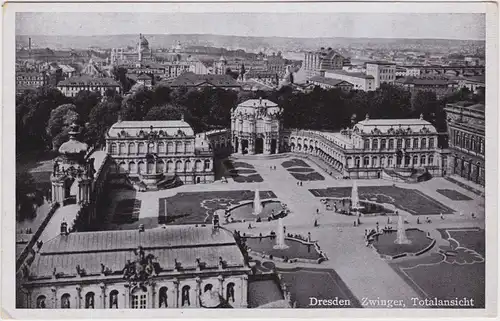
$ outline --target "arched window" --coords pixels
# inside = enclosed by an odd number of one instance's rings
[[[412,160],[413,166],[417,165],[418,161],[418,156],[413,156]]]
[[[139,174],[146,173],[146,164],[142,161],[141,160],[138,164],[138,172]]]
[[[141,141],[138,145],[138,153],[140,154],[144,154],[146,153],[145,144],[142,142]]]
[[[434,165],[434,156],[432,155],[430,155],[428,161],[428,165]]]
[[[205,285],[203,293],[204,292],[211,291],[213,287],[213,285],[211,284],[206,284],[208,285]]]
[[[36,302],[36,308],[42,309],[46,308],[46,296],[42,295],[41,295],[37,297]]]
[[[176,142],[175,149],[175,153],[182,153],[185,152],[181,149],[183,148],[182,142]]]
[[[165,148],[165,144],[163,142],[159,142],[158,145],[158,153],[161,154],[165,154],[166,150]]]
[[[229,302],[235,302],[235,296],[234,298],[235,293],[234,286],[235,288],[235,284],[232,282],[231,282],[227,284],[226,293],[226,300]]]
[[[369,165],[369,157],[364,157],[363,160],[363,166],[366,167]]]
[[[210,169],[211,162],[209,161],[211,160],[205,160],[204,163],[204,170],[206,171]]]
[[[132,293],[131,299],[132,301],[130,306],[134,309],[146,309],[147,307],[147,298],[148,294],[147,293],[146,288],[137,287]]]
[[[387,145],[386,147],[386,139],[382,139],[381,142],[381,149],[386,149]]]
[[[129,154],[137,154],[136,144],[134,143],[130,143],[128,148],[129,150]]]
[[[190,306],[190,286],[187,285],[182,287],[181,296],[181,306]]]
[[[397,149],[402,149],[402,143],[403,143],[402,139],[397,139]]]
[[[388,149],[390,150],[394,149],[394,141],[393,139],[389,139],[389,145]]]
[[[378,159],[375,155],[375,157],[372,157],[372,165],[370,166],[374,167],[378,167]]]
[[[167,154],[172,154],[174,151],[174,146],[172,142],[168,142],[167,145]]]
[[[203,171],[203,164],[201,160],[196,160],[195,165],[196,171]]]
[[[114,308],[118,309],[118,293],[120,293],[116,290],[112,290],[110,293],[109,300],[109,306],[110,308]]]
[[[378,149],[378,139],[374,139],[372,142],[372,148],[374,149]]]
[[[148,161],[147,166],[147,173],[150,174],[154,173],[155,171],[155,165],[154,161]]]
[[[421,149],[426,149],[427,147],[427,142],[426,138],[422,138],[421,141]]]
[[[364,149],[369,149],[370,147],[370,141],[367,139],[365,139],[364,142]]]
[[[174,172],[174,164],[173,162],[169,160],[168,162],[167,160],[167,172],[171,173]]]
[[[88,309],[94,309],[94,301],[95,297],[94,292],[88,292],[85,296],[85,308]]]
[[[414,138],[413,141],[413,149],[417,149],[418,147],[418,140],[419,142],[418,138]]]
[[[434,148],[434,138],[429,138],[429,148]]]
[[[159,291],[159,305],[158,303],[159,308],[167,308],[168,306],[168,288],[166,287],[161,287]]]
[[[422,155],[420,159],[420,164],[422,165],[426,165],[426,156],[424,155]]]
[[[117,145],[114,143],[113,142],[110,146],[110,154],[112,155],[116,155],[117,153]]]
[[[64,309],[69,309],[70,307],[70,295],[67,293],[66,293],[61,296],[61,308]]]
[[[148,144],[148,154],[149,152],[151,154],[156,153],[155,146],[156,145],[152,142]]]
[[[135,174],[136,172],[137,174],[137,168],[135,162],[130,162],[129,165],[129,173]]]
[[[163,160],[159,160],[157,163],[157,167],[156,172],[159,173],[163,173],[165,169],[165,164]]]
[[[126,148],[126,144],[124,143],[120,143],[119,146],[119,154],[121,155],[125,155],[127,153]]]
[[[393,158],[394,157],[390,156],[388,158],[388,167],[394,166],[393,165]]]
[[[175,166],[176,172],[182,172],[183,170],[183,165],[182,161],[177,161]]]
[[[192,147],[194,146],[190,143],[192,142],[186,142],[185,144],[186,152],[193,152]]]
[[[185,163],[185,169],[186,173],[187,171],[191,171],[192,169],[191,161],[187,160]]]
[[[382,156],[380,158],[380,167],[385,167],[385,158],[386,157]]]
[[[119,167],[119,172],[122,173],[122,174],[127,172],[128,167],[126,163],[124,162],[120,162]]]

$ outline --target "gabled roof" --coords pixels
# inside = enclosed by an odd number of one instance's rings
[[[332,78],[328,78],[319,76],[313,76],[313,77],[309,79],[310,80],[308,81],[321,83],[333,86],[337,86],[341,84],[345,85],[349,85],[353,86],[353,84],[346,81]]]
[[[189,87],[195,87],[199,86],[203,84],[207,84],[212,85],[216,87],[240,87],[240,86],[235,79],[228,75],[203,75],[197,74],[190,72],[185,72],[170,82],[169,86],[176,87],[184,86]]]
[[[114,79],[108,78],[95,78],[85,75],[83,76],[77,76],[69,78],[59,82],[57,86],[80,86],[78,85],[87,86],[104,86],[119,87],[120,85]]]

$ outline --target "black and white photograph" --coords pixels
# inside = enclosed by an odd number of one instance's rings
[[[3,32],[11,34],[10,73],[4,72],[3,95],[12,95],[3,124],[4,172],[2,221],[9,223],[8,256],[2,255],[12,266],[10,296],[14,310],[44,312],[39,309],[281,309],[369,309],[394,309],[410,317],[414,310],[458,310],[470,313],[496,311],[497,276],[486,271],[490,259],[497,266],[497,189],[498,131],[497,71],[497,56],[487,53],[493,47],[497,50],[497,38],[489,38],[487,12],[478,10],[456,12],[382,11],[306,11],[238,10],[195,12],[178,10],[98,11],[83,7],[52,11],[44,10],[25,9],[10,13],[15,26]],[[97,312],[82,311],[81,315],[90,318]]]

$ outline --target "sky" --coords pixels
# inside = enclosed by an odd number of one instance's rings
[[[47,13],[18,13],[16,17],[16,35],[74,35],[83,36],[129,34],[208,34],[250,36],[313,37],[392,38],[423,38],[485,40],[485,15],[472,13],[439,13],[435,14],[423,13],[294,13],[60,13]]]

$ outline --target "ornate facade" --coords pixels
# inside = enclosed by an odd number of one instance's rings
[[[463,102],[452,104],[448,104],[445,109],[447,116],[447,122],[449,141],[449,147],[451,152],[450,169],[450,174],[455,174],[473,182],[484,186],[485,182],[485,108],[484,104],[475,104]]]
[[[282,135],[283,149],[318,156],[345,176],[353,178],[379,178],[385,175],[395,176],[404,179],[427,172],[433,175],[441,176],[446,161],[437,145],[438,134],[435,128],[428,122],[422,119],[380,119],[370,120],[367,116],[367,119],[356,124],[350,129],[335,133],[305,130],[292,130],[284,131]]]
[[[125,174],[130,178],[138,180],[149,186],[179,179],[186,184],[209,183],[214,181],[213,154],[208,142],[202,136],[196,137],[191,126],[182,119],[177,121],[120,121],[114,124],[107,133],[106,142],[106,151],[117,164],[116,173]]]
[[[41,249],[30,258],[31,264],[22,268],[22,282],[23,296],[21,306],[27,308],[99,309],[148,308],[207,308],[224,307],[247,308],[247,286],[250,270],[233,236],[227,231],[216,227],[170,226],[165,228],[93,232],[70,233],[62,223],[61,234],[42,245]],[[64,261],[59,260],[61,255],[65,256]]]
[[[281,110],[277,104],[265,99],[252,99],[239,104],[231,113],[231,140],[233,148],[233,152],[241,154],[274,154],[279,152],[281,124],[280,120]]]

